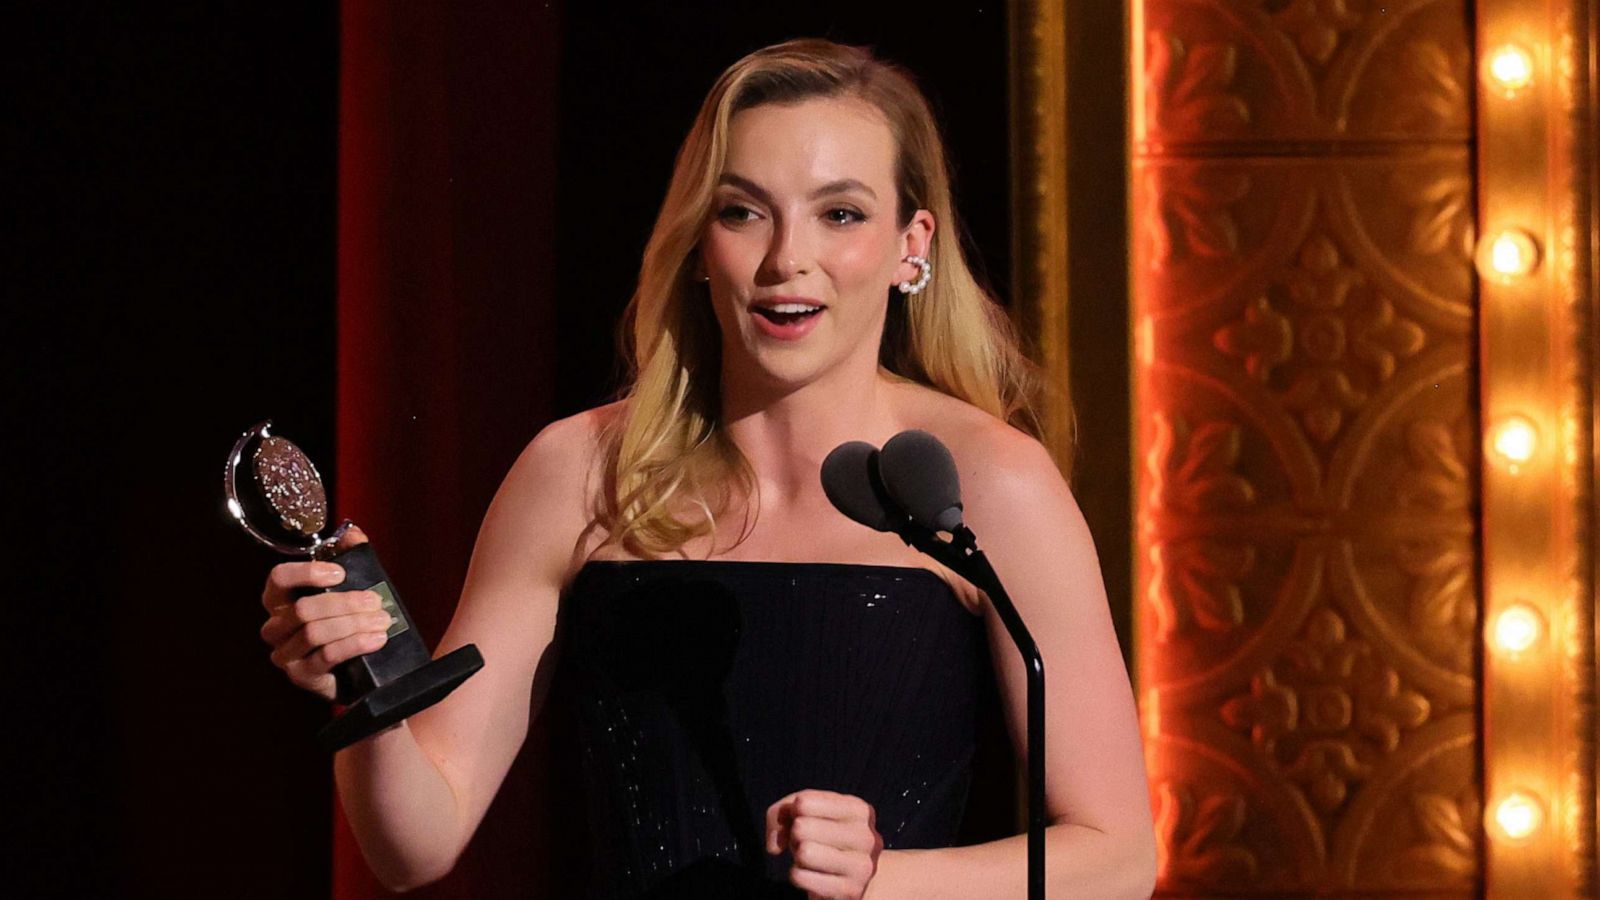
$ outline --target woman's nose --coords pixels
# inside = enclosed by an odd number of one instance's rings
[[[788,281],[804,271],[804,249],[801,245],[801,237],[793,226],[779,223],[774,228],[770,245],[762,266],[762,272],[776,284]]]

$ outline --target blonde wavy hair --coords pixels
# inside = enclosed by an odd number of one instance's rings
[[[712,211],[714,190],[724,167],[731,119],[740,111],[766,104],[791,104],[815,98],[853,97],[882,112],[895,139],[899,224],[904,228],[918,209],[930,210],[937,224],[929,256],[934,265],[932,280],[912,303],[892,289],[879,363],[896,375],[960,399],[1037,436],[1036,371],[1018,347],[1003,309],[975,278],[963,256],[942,140],[928,103],[908,73],[860,48],[818,39],[797,39],[755,51],[729,67],[711,87],[678,154],[670,183],[645,251],[637,285],[623,317],[622,351],[630,369],[619,410],[600,435],[605,477],[593,524],[606,530],[606,541],[648,558],[678,550],[690,539],[715,532],[718,513],[740,502],[746,535],[760,505],[753,470],[720,424],[721,337],[704,285],[694,275],[698,244]]]

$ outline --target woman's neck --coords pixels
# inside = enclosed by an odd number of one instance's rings
[[[840,444],[852,440],[865,440],[879,445],[896,431],[893,397],[897,378],[874,364],[874,371],[867,377],[840,369],[801,387],[782,390],[761,390],[723,382],[723,422],[728,434],[754,468],[765,502],[786,502],[809,494],[820,494],[820,467],[827,454]]]

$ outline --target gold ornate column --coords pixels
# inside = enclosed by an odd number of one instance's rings
[[[1130,24],[1133,262],[1139,679],[1162,854],[1161,885],[1172,893],[1405,891],[1471,896],[1483,886],[1477,693],[1479,442],[1475,357],[1472,17],[1465,0],[1135,0]]]

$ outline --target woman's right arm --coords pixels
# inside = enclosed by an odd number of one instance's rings
[[[585,487],[593,456],[594,428],[590,414],[558,421],[540,432],[517,459],[492,501],[481,526],[456,613],[436,651],[436,657],[469,643],[478,645],[486,665],[444,700],[399,725],[338,752],[333,765],[341,803],[363,854],[382,885],[402,891],[435,881],[450,872],[483,817],[524,740],[530,720],[542,706],[555,663],[552,647],[559,593],[574,559],[574,548],[586,521]],[[319,663],[330,666],[339,657],[373,649],[354,640],[355,647],[332,642]],[[315,672],[289,672],[296,682],[310,689]]]

